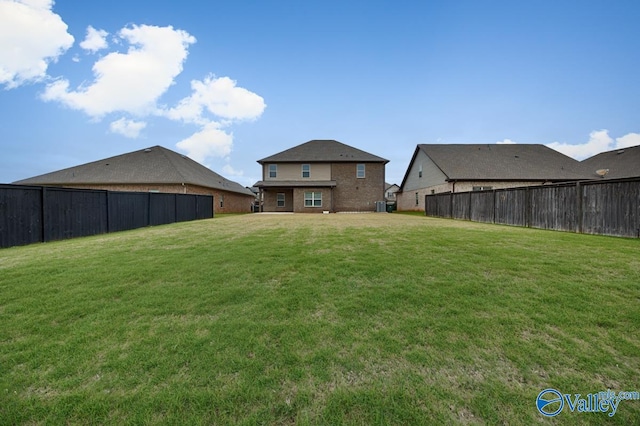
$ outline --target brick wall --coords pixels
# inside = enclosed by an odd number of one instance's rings
[[[322,188],[305,187],[303,188],[294,188],[293,192],[294,202],[294,212],[299,213],[321,213],[324,211],[332,211],[332,189],[324,187]],[[322,205],[319,207],[305,207],[304,202],[305,192],[313,192],[322,194]]]
[[[263,211],[268,212],[292,212],[294,208],[293,203],[293,189],[280,189],[271,188],[263,190],[264,197],[263,200]],[[285,203],[284,207],[277,207],[277,193],[285,193]]]
[[[333,194],[333,207],[335,211],[376,211],[376,201],[384,201],[385,171],[385,165],[382,163],[365,163],[365,178],[357,178],[356,173],[357,163],[332,163],[332,180],[336,181],[336,187]]]

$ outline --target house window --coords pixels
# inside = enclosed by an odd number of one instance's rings
[[[322,207],[322,193],[320,192],[305,192],[304,195],[304,206],[307,207]]]
[[[270,164],[269,167],[269,177],[272,178],[276,178],[277,176],[277,165],[275,164]]]
[[[387,198],[392,198],[394,197],[394,193],[390,191],[387,194]]]
[[[365,178],[365,164],[357,164],[357,178]]]
[[[419,205],[419,194],[417,191],[415,194],[415,204],[418,205]]]
[[[222,194],[220,197],[220,208],[224,208],[224,197]]]
[[[277,207],[285,207],[285,194],[283,193],[277,193]]]
[[[422,178],[423,174],[422,165],[421,163],[419,166],[419,178]]]
[[[310,164],[303,164],[302,167],[302,178],[309,178],[310,176]]]
[[[492,186],[475,186],[471,189],[474,191],[478,191],[491,190],[492,188]]]

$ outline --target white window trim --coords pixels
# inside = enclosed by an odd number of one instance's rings
[[[285,193],[277,193],[276,198],[276,206],[280,208],[285,207],[286,203],[286,197]],[[282,201],[282,205],[279,205],[280,201]],[[280,196],[282,195],[282,200],[280,200]]]
[[[356,167],[356,176],[358,179],[362,179],[366,178],[366,165],[363,163],[358,163]],[[360,176],[360,166],[362,166],[362,176]]]
[[[307,208],[321,208],[322,206],[322,192],[318,192],[308,191],[304,193],[304,207]],[[320,201],[320,205],[315,205],[315,201]],[[307,205],[307,201],[311,201],[311,205]],[[310,198],[307,197],[307,194],[311,194]]]
[[[305,179],[310,178],[311,170],[311,165],[309,164],[302,164],[301,167],[301,175],[303,179]],[[305,165],[308,168],[306,172],[308,173],[308,176],[305,176]]]
[[[268,167],[268,174],[269,178],[276,178],[277,176],[277,164],[269,164]],[[274,168],[273,172],[274,174],[275,175],[271,176],[272,170],[271,171],[272,166]]]

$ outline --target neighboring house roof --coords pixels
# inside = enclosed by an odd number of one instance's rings
[[[397,184],[390,184],[385,182],[385,191],[389,189],[390,188],[395,186],[395,187],[399,188]]]
[[[564,181],[581,180],[590,178],[580,162],[541,144],[418,144],[401,186],[403,188],[412,165],[419,151],[424,152],[447,177],[449,181],[469,180],[518,181]]]
[[[388,163],[389,160],[379,157],[358,149],[334,140],[312,140],[289,149],[257,161],[261,164],[268,163],[285,163],[289,162],[294,163],[306,162],[310,163],[319,162],[373,162]]]
[[[97,184],[105,185],[114,184],[188,184],[254,196],[250,190],[235,182],[228,180],[211,170],[186,156],[160,146],[154,146],[148,148],[88,163],[14,182],[21,185],[50,185],[55,186]]]
[[[583,166],[590,172],[593,178],[597,178],[602,177],[595,172],[600,170],[607,171],[603,178],[610,179],[636,177],[640,177],[640,145],[636,146],[604,152],[589,158],[582,161]]]

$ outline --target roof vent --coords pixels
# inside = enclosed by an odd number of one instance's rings
[[[620,154],[622,154],[626,151],[623,149],[621,149],[617,151],[618,156]]]
[[[596,174],[600,176],[601,177],[603,177],[607,175],[609,171],[609,169],[598,169],[597,171],[596,169]]]
[[[149,148],[147,148],[143,150],[145,151],[143,152],[147,153],[151,152],[151,149]]]

